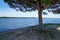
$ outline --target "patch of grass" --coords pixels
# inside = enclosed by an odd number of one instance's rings
[[[54,32],[47,30],[40,30],[39,32],[49,36],[52,38],[55,38]]]
[[[54,32],[56,32],[52,30],[44,30],[33,29],[36,33],[41,34],[43,34],[49,36],[49,37],[54,39],[56,37]],[[43,25],[44,29],[48,27],[54,27],[52,29],[55,27],[55,29],[53,30],[56,30],[57,27],[60,26],[60,24],[45,24]]]
[[[41,35],[42,33],[45,37],[46,35],[53,39],[55,38],[55,36],[54,32],[47,30],[38,30],[34,29],[35,33],[40,34]]]

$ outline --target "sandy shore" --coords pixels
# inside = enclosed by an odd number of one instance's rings
[[[21,29],[17,29],[6,32],[4,32],[0,33],[0,40],[60,40],[60,31],[57,30],[53,31],[52,29],[51,33],[52,32],[52,34],[46,34],[44,33],[39,32],[36,28],[37,27],[32,26],[34,27],[29,27]],[[56,37],[53,38],[48,35],[50,35],[54,36],[52,35],[53,33],[54,35]],[[54,26],[56,26],[55,24]],[[57,26],[58,26],[58,25],[57,24]],[[51,25],[51,27],[52,27],[52,26]]]

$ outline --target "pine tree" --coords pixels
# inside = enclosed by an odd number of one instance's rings
[[[33,11],[38,10],[39,23],[39,29],[42,30],[42,24],[43,26],[42,19],[42,10],[56,3],[60,3],[56,0],[4,0],[4,2],[8,3],[8,4],[10,7],[19,11],[25,12],[28,11]]]

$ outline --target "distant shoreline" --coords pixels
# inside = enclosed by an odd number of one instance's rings
[[[39,18],[37,17],[0,17],[1,18]],[[46,17],[41,17],[44,18],[48,18]],[[53,18],[52,17],[52,19],[53,19]],[[55,19],[55,18],[54,17],[54,19]],[[60,19],[60,18],[59,17],[59,19]]]
[[[0,17],[1,18],[38,18],[36,17]]]

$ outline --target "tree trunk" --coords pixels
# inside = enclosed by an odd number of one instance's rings
[[[42,7],[41,0],[36,0],[38,10],[38,14],[39,24],[39,30],[42,30]]]

